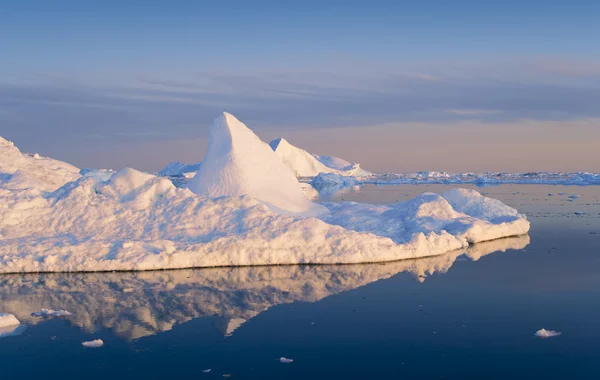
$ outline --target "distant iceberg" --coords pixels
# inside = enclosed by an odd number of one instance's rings
[[[362,169],[359,164],[350,162],[336,157],[315,155],[293,145],[283,138],[279,138],[269,143],[274,152],[279,156],[287,167],[298,177],[314,177],[321,173],[333,173],[345,176],[362,176],[372,174]]]
[[[510,184],[568,185],[573,186],[600,186],[600,174],[596,173],[581,172],[571,173],[549,172],[511,173],[488,172],[480,173],[457,173],[435,172],[418,172],[414,173],[388,173],[384,174],[374,173],[349,177],[335,173],[321,173],[309,180],[319,192],[336,187],[341,188],[350,186],[371,184],[382,185],[397,185],[410,184],[414,185],[431,184],[441,184],[452,185],[471,184],[482,187]]]
[[[198,172],[185,188],[176,187],[169,179],[127,168],[115,172],[93,171],[80,175],[78,169],[61,162],[22,155],[11,143],[0,144],[0,206],[0,273],[19,272],[55,272],[171,269],[175,268],[286,264],[342,264],[389,261],[437,255],[483,241],[525,234],[529,231],[529,223],[524,215],[499,201],[487,198],[472,190],[456,189],[440,195],[425,193],[410,201],[387,205],[373,205],[348,202],[318,204],[306,198],[311,188],[302,188],[294,174],[274,151],[234,116],[225,113],[213,121],[206,155]]]
[[[186,164],[176,161],[169,164],[164,168],[158,172],[158,176],[179,177],[187,177],[192,178],[199,169],[201,165],[201,162],[193,164]]]
[[[561,335],[561,333],[556,331],[551,330],[547,330],[542,328],[535,333],[535,336],[542,338],[548,338],[555,337]]]

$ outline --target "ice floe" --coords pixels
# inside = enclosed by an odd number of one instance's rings
[[[20,322],[13,314],[7,313],[0,313],[0,328],[15,326],[19,326]]]
[[[556,331],[551,330],[547,330],[542,328],[535,333],[535,336],[542,338],[548,338],[555,337],[561,335],[561,333]]]
[[[42,310],[40,311],[39,311],[31,313],[31,316],[38,317],[62,317],[69,316],[73,315],[69,312],[70,311],[64,310],[40,309]]]
[[[289,364],[289,363],[293,363],[294,360],[289,358],[282,357],[279,359],[280,363]]]
[[[104,342],[100,339],[90,341],[82,342],[82,346],[89,348],[98,348],[103,346],[104,344]]]
[[[127,168],[117,171],[90,171],[81,176],[76,168],[67,170],[65,165],[24,156],[11,144],[5,144],[14,172],[0,178],[0,273],[141,270],[250,265],[291,264],[343,264],[390,261],[436,255],[466,247],[472,243],[524,234],[529,231],[529,221],[513,208],[471,190],[457,189],[440,194],[425,193],[410,201],[383,206],[348,202],[316,204],[305,197],[313,190],[299,184],[295,176],[271,148],[231,114],[224,113],[213,122],[206,156],[198,172],[185,188],[177,188],[169,179]],[[29,158],[43,163],[43,170],[30,163]],[[349,181],[355,179],[330,173],[326,174]],[[55,190],[48,183],[65,183]],[[58,179],[50,181],[52,169]]]

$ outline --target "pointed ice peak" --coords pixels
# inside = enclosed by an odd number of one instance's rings
[[[223,113],[214,120],[211,126],[207,152],[204,160],[197,174],[188,184],[188,188],[195,193],[212,197],[248,195],[267,205],[271,210],[279,213],[296,215],[313,216],[326,213],[327,209],[308,200],[303,194],[299,184],[293,173],[288,169],[269,145],[260,140],[256,134],[231,114]]]

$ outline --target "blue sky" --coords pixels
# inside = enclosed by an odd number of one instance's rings
[[[393,152],[392,137],[408,143],[424,124],[459,138],[477,123],[483,145],[498,128],[521,130],[534,123],[542,134],[544,122],[553,127],[559,121],[582,139],[551,156],[539,170],[564,169],[599,170],[592,165],[600,158],[573,153],[598,135],[600,113],[600,25],[600,1],[417,1],[406,2],[348,1],[213,1],[20,1],[0,1],[0,133],[26,150],[56,156],[80,166],[132,166],[151,171],[172,160],[201,160],[210,120],[225,110],[233,113],[264,137],[291,134],[311,149],[328,149],[321,143],[326,130],[352,130],[357,140],[374,128],[390,128],[390,135],[372,143]],[[379,168],[380,162],[372,160],[372,149],[358,149],[348,137],[331,143],[331,150]],[[421,165],[380,163],[387,170],[436,169],[475,170],[464,163],[454,165],[441,157]],[[536,153],[550,152],[558,141],[530,140]],[[191,140],[198,140],[198,150],[187,147]]]

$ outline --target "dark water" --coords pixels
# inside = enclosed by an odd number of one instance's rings
[[[439,257],[377,265],[239,268],[131,273],[18,275],[0,275],[0,311],[13,313],[23,322],[20,330],[0,332],[0,379],[91,378],[217,378],[262,379],[411,378],[426,379],[600,379],[600,188],[553,187],[519,185],[479,189],[527,213],[533,227],[529,236],[498,240]],[[339,199],[378,202],[402,200],[424,191],[444,191],[446,186],[396,186],[392,187],[369,187],[333,196]],[[65,309],[73,313],[71,317],[44,319],[29,316],[42,308]],[[532,336],[541,327],[563,333],[547,340]],[[105,342],[102,348],[83,348],[81,342],[99,338]],[[280,364],[279,357],[294,358],[292,364]],[[567,197],[576,192],[580,197],[574,200]]]

